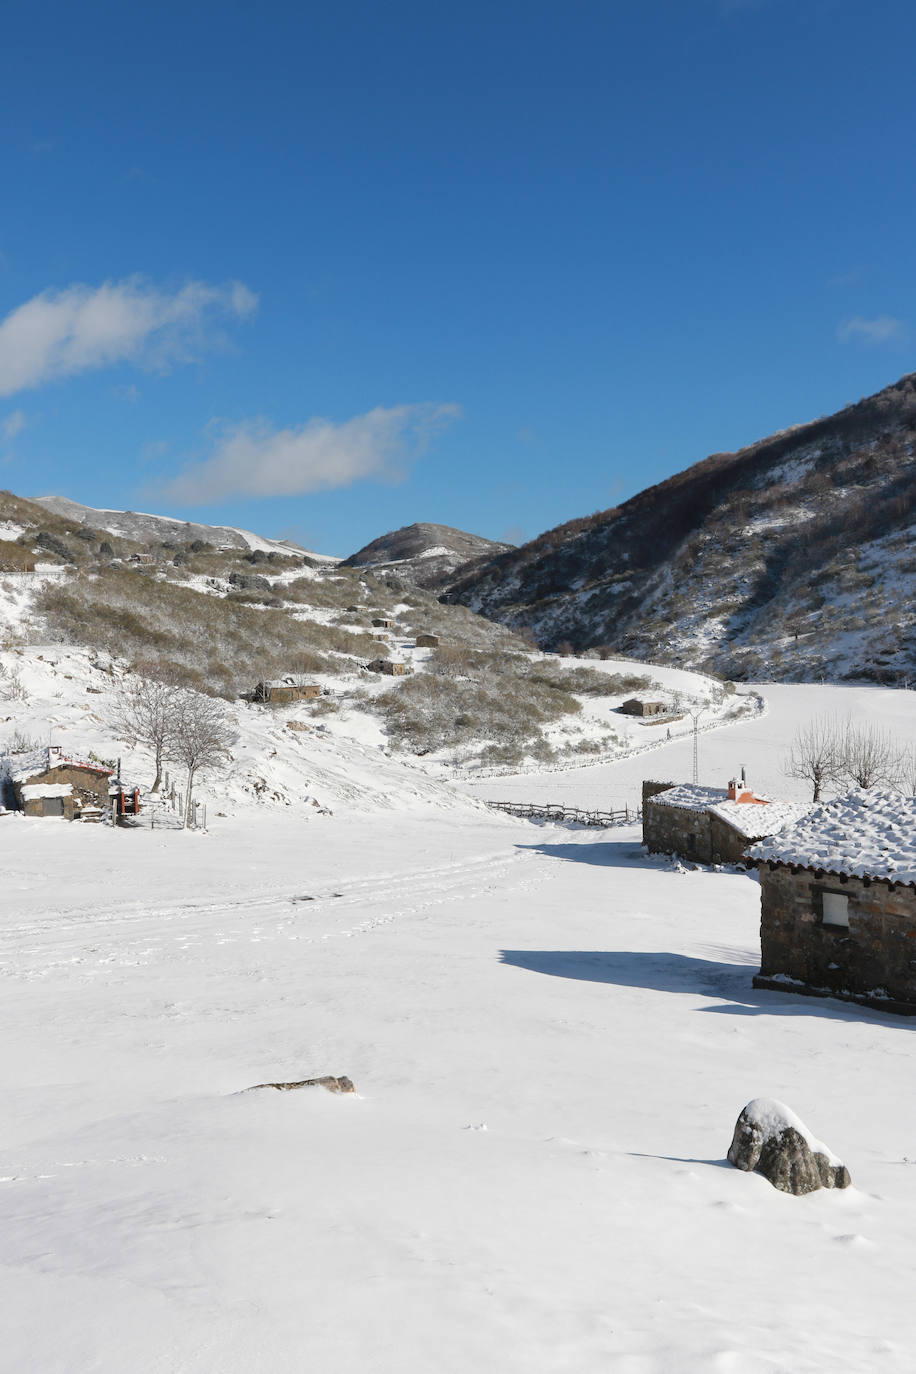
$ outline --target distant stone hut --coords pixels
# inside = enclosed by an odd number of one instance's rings
[[[389,618],[377,617],[371,620],[371,624],[373,628],[382,629],[390,629],[392,625],[392,621]]]
[[[744,853],[754,840],[774,835],[798,819],[810,808],[805,804],[771,802],[757,795],[743,783],[733,780],[726,789],[720,788],[647,782],[643,784],[643,842],[651,852],[675,854],[698,863],[751,863]]]
[[[275,680],[267,680],[259,682],[251,695],[252,700],[272,705],[282,705],[315,698],[321,695],[321,685],[310,682],[304,682],[291,676]]]
[[[662,701],[644,701],[637,698],[631,698],[622,703],[617,709],[621,713],[633,716],[642,717],[660,716],[669,714],[669,707]]]
[[[884,1011],[916,1016],[916,798],[878,789],[857,789],[844,797],[811,807],[808,815],[779,835],[754,846],[750,852],[759,865],[761,888],[761,970],[752,982],[758,988],[851,1000]]]
[[[383,658],[379,658],[370,662],[367,666],[370,671],[393,676],[400,676],[406,674],[406,664],[402,662],[398,662]]]
[[[440,640],[438,636],[430,633],[422,633],[417,635],[415,641],[416,647],[431,648],[438,648]]]

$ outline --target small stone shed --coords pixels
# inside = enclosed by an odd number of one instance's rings
[[[761,969],[753,981],[755,987],[820,996],[833,996],[897,1014],[916,1015],[916,799],[878,788],[856,789],[840,799],[813,806],[807,816],[778,836],[755,845],[750,852],[759,865],[761,888]]]
[[[416,636],[415,642],[416,647],[435,648],[439,646],[439,636],[428,633],[421,633]]]
[[[402,662],[398,662],[383,658],[379,658],[370,662],[367,666],[370,671],[393,676],[400,676],[406,674],[406,665]]]
[[[50,746],[14,764],[8,774],[6,792],[11,798],[14,808],[32,816],[63,816],[69,820],[78,819],[83,809],[105,808],[108,804],[109,784],[114,772],[105,766],[68,757],[57,746]]]
[[[371,620],[371,624],[373,628],[382,629],[390,629],[392,624],[391,620],[386,618],[376,617]]]
[[[258,682],[251,699],[273,705],[282,705],[318,697],[322,694],[320,684],[303,681],[290,675],[281,679]]]

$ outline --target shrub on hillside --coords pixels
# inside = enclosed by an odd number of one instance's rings
[[[258,609],[231,599],[207,595],[179,583],[143,576],[131,569],[113,566],[94,577],[64,584],[46,584],[37,594],[35,605],[46,632],[61,640],[81,644],[131,660],[154,657],[171,666],[182,683],[230,697],[250,688],[257,679],[297,670],[295,665],[308,657],[308,672],[338,671],[346,665],[328,658],[328,654],[345,654],[364,660],[378,648],[369,637],[334,627],[299,621],[286,611]]]

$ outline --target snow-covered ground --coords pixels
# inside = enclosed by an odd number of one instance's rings
[[[765,716],[708,731],[701,729],[697,742],[699,783],[723,787],[746,766],[748,783],[758,792],[775,800],[810,801],[810,784],[785,776],[785,757],[798,728],[821,715],[885,728],[902,746],[916,746],[916,691],[865,687],[765,684],[746,689],[765,698]],[[467,792],[492,800],[561,803],[570,806],[607,810],[639,805],[642,779],[681,782],[692,780],[693,756],[692,722],[681,722],[671,742],[663,738],[665,731],[656,728],[654,749],[611,763],[534,775],[514,775],[464,783]]]
[[[911,1022],[853,1006],[752,989],[759,958],[759,888],[753,878],[644,856],[637,827],[587,832],[518,822],[480,806],[482,795],[604,808],[637,798],[642,777],[690,780],[693,741],[629,722],[655,748],[613,764],[455,786],[387,754],[376,724],[356,710],[322,719],[238,705],[233,769],[205,782],[210,832],[126,830],[0,815],[0,1154],[1,1374],[265,1374],[304,1369],[326,1374],[829,1374],[909,1374],[913,1364],[909,1258],[916,1221],[916,1126]],[[876,688],[763,687],[767,713],[699,736],[700,782],[722,786],[744,764],[755,790],[800,799],[805,788],[782,777],[782,756],[799,723],[824,712],[870,719],[916,741],[916,694]],[[84,650],[31,648],[5,656],[20,683],[0,706],[12,726],[82,753],[99,742],[116,677]],[[739,1110],[763,1095],[785,1101],[852,1171],[852,1189],[791,1198],[724,1162]],[[357,1095],[244,1089],[326,1074],[351,1076]],[[125,769],[149,770],[140,753],[124,757]]]
[[[757,958],[758,886],[747,876],[686,870],[640,853],[638,830],[590,833],[439,814],[327,820],[310,827],[265,812],[202,835],[130,833],[9,817],[0,820],[3,881],[0,1198],[5,1370],[250,1374],[307,1368],[333,1374],[369,1371],[668,1374],[909,1371],[913,1364],[909,1257],[916,1218],[912,1028],[901,1018],[751,989]],[[852,1170],[853,1189],[793,1199],[724,1163],[738,1111],[761,1094],[784,1099]],[[242,1090],[327,1073],[351,1076],[357,1096]]]

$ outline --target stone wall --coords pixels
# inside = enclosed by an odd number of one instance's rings
[[[745,857],[744,850],[753,842],[720,817],[713,814],[710,818],[710,831],[712,863],[740,863],[750,867],[754,866],[754,861]]]
[[[912,887],[824,874],[819,880],[810,868],[794,872],[784,865],[760,864],[761,891],[761,970],[754,982],[757,987],[785,987],[784,979],[794,980],[799,991],[826,992],[889,1010],[916,1014],[916,892]],[[837,893],[848,898],[849,928],[823,922],[823,892]]]
[[[28,817],[44,817],[58,815],[71,822],[75,819],[75,804],[73,796],[62,797],[49,799],[51,810],[46,809],[44,798],[32,798],[23,802],[22,810],[24,815]]]
[[[661,796],[657,801],[644,795],[643,816],[643,842],[651,852],[677,854],[696,862],[707,863],[712,862],[712,852],[710,818],[707,812],[665,805]]]

